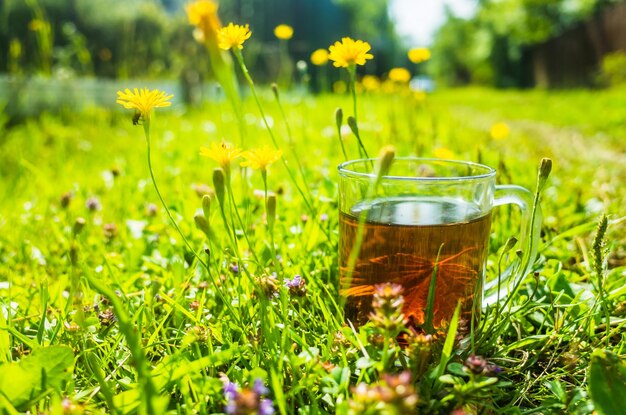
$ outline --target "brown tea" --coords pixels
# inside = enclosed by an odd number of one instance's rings
[[[479,312],[482,293],[482,284],[490,225],[490,214],[482,215],[477,207],[467,202],[449,198],[419,198],[413,197],[381,199],[365,204],[357,204],[350,210],[350,214],[340,213],[340,266],[341,292],[346,298],[346,318],[358,326],[368,320],[375,285],[387,282],[401,284],[404,288],[405,303],[403,311],[411,326],[418,327],[424,325],[430,281],[435,271],[435,291],[432,323],[435,328],[440,327],[452,318],[457,302],[461,300],[461,317],[467,321],[471,320],[473,303],[477,307],[475,311]],[[363,211],[366,216],[363,242],[351,280],[347,281],[348,260],[357,235],[358,219]]]

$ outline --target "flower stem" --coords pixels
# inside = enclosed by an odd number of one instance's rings
[[[278,87],[276,85],[275,94],[275,98],[277,103],[282,117],[286,127],[287,135],[289,146],[298,166],[298,171],[304,183],[306,183],[306,176],[301,162],[297,152],[295,146],[293,139],[289,122],[285,112],[282,105],[278,91]],[[309,197],[312,197],[309,189],[307,186],[307,192]]]
[[[361,157],[370,158],[362,142],[358,128],[357,106],[356,85],[356,65],[352,65],[348,67],[348,71],[350,76],[350,80],[352,96],[353,100],[353,108],[354,124],[356,128],[352,129],[357,139],[359,146],[359,152]]]
[[[229,178],[227,181],[227,189],[229,196],[230,202],[232,206],[232,209],[235,213],[235,215],[242,229],[243,234],[250,251],[254,258],[257,263],[259,262],[258,258],[254,249],[254,247],[250,241],[246,231],[244,223],[239,213],[234,197],[231,184]],[[233,232],[235,232],[234,226],[233,222]]]
[[[234,54],[247,82],[248,82],[249,86],[266,128],[276,149],[280,148],[272,130],[268,122],[264,111],[256,91],[256,89],[253,81],[246,66],[241,53],[238,49],[233,49]],[[313,217],[317,217],[317,212],[302,190],[288,164],[285,158],[281,158],[287,172],[292,182],[300,194],[309,211]],[[320,228],[329,240],[331,239],[328,231],[320,225]]]
[[[188,250],[192,253],[197,260],[207,271],[211,276],[209,265],[202,259],[191,245],[178,225],[162,196],[156,181],[153,171],[151,159],[151,146],[150,123],[149,119],[144,119],[143,127],[147,145],[147,159],[150,176],[157,195],[173,226],[181,237]],[[240,324],[241,322],[238,316],[229,301],[225,297],[214,279],[211,277],[211,281],[218,295],[222,301],[229,310],[231,316]]]
[[[264,198],[266,214],[266,218],[268,230],[270,238],[270,249],[272,257],[272,262],[274,266],[274,269],[278,275],[278,268],[276,251],[273,226],[275,220],[270,217],[270,211],[268,205],[268,195],[267,176],[267,172],[264,168],[261,173],[264,185]]]

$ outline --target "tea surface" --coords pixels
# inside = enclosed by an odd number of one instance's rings
[[[482,284],[490,227],[490,214],[482,215],[479,209],[471,203],[449,198],[426,198],[413,197],[381,199],[365,204],[357,204],[350,210],[350,214],[340,213],[340,270],[342,294],[346,296],[346,317],[357,325],[367,321],[375,285],[387,282],[401,284],[404,288],[405,305],[403,311],[411,326],[418,327],[424,324],[429,287],[433,272],[436,272],[433,326],[438,327],[451,319],[458,300],[461,300],[462,318],[468,323],[472,316],[472,307],[475,302],[478,314],[482,297]],[[347,281],[347,262],[356,239],[359,215],[364,211],[366,216],[363,242],[351,281]]]

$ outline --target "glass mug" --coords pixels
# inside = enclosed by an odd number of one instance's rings
[[[339,197],[340,221],[339,230],[340,292],[345,299],[345,318],[357,326],[367,321],[370,311],[375,284],[394,283],[404,286],[404,301],[403,312],[409,325],[418,329],[425,325],[428,294],[431,280],[435,282],[434,299],[431,322],[434,329],[444,326],[452,318],[457,302],[461,302],[461,319],[466,324],[472,319],[477,323],[483,301],[484,282],[493,207],[508,204],[518,205],[521,210],[522,225],[519,240],[523,250],[520,262],[510,269],[520,278],[527,274],[535,260],[542,213],[538,209],[532,217],[533,193],[520,186],[495,184],[496,170],[490,167],[472,162],[414,158],[395,158],[388,172],[373,189],[372,184],[377,178],[373,168],[378,159],[364,159],[349,161],[337,166],[340,174]],[[361,215],[365,215],[362,242],[352,272],[348,269],[351,254],[356,244]]]

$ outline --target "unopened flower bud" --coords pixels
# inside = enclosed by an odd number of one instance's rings
[[[335,117],[337,128],[340,129],[343,123],[343,112],[341,108],[337,108],[335,112]]]
[[[267,197],[267,221],[269,229],[272,230],[273,228],[276,216],[276,195],[272,194]]]
[[[108,223],[103,225],[103,231],[105,238],[109,241],[113,239],[117,236],[118,232],[117,226],[113,223]]]
[[[271,88],[274,95],[277,101],[278,99],[279,101],[279,92],[277,82],[276,84],[275,82],[271,84]]]
[[[220,168],[216,168],[213,172],[213,182],[216,196],[220,205],[220,206],[224,206],[225,179],[225,174],[224,170]]]
[[[79,251],[78,246],[74,240],[70,248],[69,253],[70,263],[74,266],[78,264],[79,256],[78,249]]]
[[[352,132],[355,136],[359,136],[359,132],[358,127],[356,120],[353,116],[349,116],[347,119],[347,123]]]
[[[395,156],[396,151],[394,146],[389,145],[384,147],[383,147],[380,153],[379,159],[378,172],[377,174],[378,178],[382,177],[387,175]]]
[[[538,191],[541,191],[545,185],[550,174],[552,169],[552,160],[548,158],[543,158],[541,161],[538,174],[538,183],[537,187]]]
[[[194,220],[196,227],[204,233],[208,237],[210,237],[210,228],[209,223],[201,211],[197,211],[194,216]]]
[[[208,223],[210,216],[210,196],[206,195],[204,195],[202,199],[202,212],[203,210],[204,217],[207,221]]]
[[[73,193],[71,192],[67,192],[63,194],[62,194],[60,199],[60,203],[62,208],[67,208],[69,205],[73,197]]]
[[[510,250],[515,246],[518,241],[517,238],[513,237],[509,237],[506,243],[504,248],[504,252],[508,252]]]
[[[86,224],[86,220],[82,217],[78,217],[75,221],[72,231],[74,236],[80,234]]]

